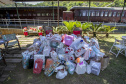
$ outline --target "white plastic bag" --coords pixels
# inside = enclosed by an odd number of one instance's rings
[[[70,47],[66,47],[65,49],[65,53],[70,55],[74,54],[74,49]]]
[[[58,61],[58,56],[56,52],[54,51],[52,51],[51,53],[50,51],[51,57],[55,62]]]
[[[75,51],[75,56],[78,57],[82,55],[84,52],[85,54],[85,48],[83,47]]]
[[[71,74],[74,74],[74,71],[76,66],[73,62],[69,61],[67,61],[66,64],[68,68],[68,72]]]
[[[91,69],[91,73],[92,73],[98,76],[100,72],[101,67],[101,63],[99,62],[91,61],[90,64],[92,68]]]
[[[59,72],[57,71],[64,69],[66,67],[63,65],[61,65],[55,68],[55,72]]]
[[[51,47],[47,45],[46,45],[43,50],[43,55],[48,56],[49,56],[51,49]]]
[[[86,71],[89,75],[91,72],[91,65],[89,64],[87,64],[87,68]]]
[[[75,71],[77,74],[84,74],[86,71],[86,65],[85,61],[80,62],[82,63],[77,63],[77,65]]]
[[[60,35],[59,34],[55,34],[53,35],[51,40],[59,42],[61,42],[62,39]]]
[[[63,79],[66,75],[67,77],[67,72],[64,68],[64,71],[58,71],[56,75],[57,80],[58,79]]]

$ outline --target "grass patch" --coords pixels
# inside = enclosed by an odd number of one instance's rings
[[[99,76],[96,76],[92,74],[87,75],[89,74],[87,74],[79,75],[75,73],[72,75],[68,74],[64,79],[60,80],[56,79],[56,73],[51,76],[52,77],[47,77],[44,75],[44,71],[41,72],[41,74],[33,74],[33,70],[32,69],[28,70],[30,69],[25,70],[22,68],[22,64],[20,62],[17,66],[15,70],[10,73],[10,77],[8,81],[7,79],[3,84],[60,84],[58,83],[63,84],[126,84],[126,57],[120,54],[117,58],[113,55],[114,54],[109,53],[109,51],[113,44],[115,40],[115,38],[120,39],[121,39],[122,36],[126,36],[126,34],[110,34],[109,38],[107,38],[106,39],[105,34],[98,34],[99,44],[102,52],[103,52],[110,57],[110,62],[107,68],[103,71],[101,71]],[[92,35],[89,36],[92,37]]]

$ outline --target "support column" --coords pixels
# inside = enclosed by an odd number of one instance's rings
[[[89,17],[90,9],[90,0],[89,0],[89,4],[88,15],[88,23],[90,20],[90,15]]]
[[[53,13],[53,21],[54,19],[54,8],[53,1],[52,1]]]
[[[15,4],[17,13],[18,18],[19,20],[19,15],[18,10],[16,2]]]
[[[57,14],[58,18],[57,16],[58,24],[59,27],[59,0],[57,0],[58,2],[58,7],[57,12],[58,16]]]
[[[124,3],[122,12],[120,16],[120,21],[119,21],[120,23],[122,19],[122,15],[124,11],[125,4],[126,0],[124,0]]]

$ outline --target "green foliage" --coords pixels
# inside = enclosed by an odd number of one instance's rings
[[[74,26],[76,22],[74,22],[70,21],[70,22],[65,21],[63,22],[64,24],[67,28],[69,32],[72,32],[74,30]]]
[[[58,33],[66,31],[68,31],[67,27],[65,26],[61,26],[61,25],[57,27],[53,27],[53,31],[54,33]]]
[[[92,32],[98,32],[102,30],[102,26],[101,28],[102,23],[99,24],[99,25],[91,23],[91,28],[89,30]]]
[[[116,28],[117,27],[112,27],[105,25],[104,24],[103,30],[104,28],[104,32],[109,33],[115,30],[118,30],[114,28]]]
[[[91,23],[87,22],[85,23],[83,23],[82,26],[82,30],[84,31],[91,27]]]
[[[82,26],[81,22],[80,21],[76,21],[75,24],[75,26],[81,28]]]

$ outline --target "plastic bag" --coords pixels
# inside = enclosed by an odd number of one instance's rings
[[[50,51],[51,57],[54,61],[58,61],[58,56],[56,52],[54,51],[52,51],[51,53]]]
[[[67,57],[65,54],[58,54],[58,58],[61,60],[65,60],[64,61],[68,58]]]
[[[65,45],[61,42],[57,47],[58,48],[63,48],[64,46]]]
[[[91,73],[92,73],[98,76],[100,72],[101,67],[101,63],[99,62],[91,61],[90,64],[92,68],[91,69]]]
[[[65,53],[70,55],[74,54],[74,49],[70,47],[66,47],[65,49]]]
[[[67,76],[67,71],[65,69],[62,71],[58,71],[56,75],[57,80],[58,79],[62,79],[66,77],[64,76]]]
[[[86,71],[89,75],[91,72],[91,65],[89,64],[87,64],[87,68]]]
[[[40,54],[36,54],[35,56],[34,54],[34,62],[35,64],[35,60],[40,59],[42,59],[43,63],[42,68],[45,69],[45,56]]]
[[[55,41],[51,41],[50,44],[51,47],[54,48],[58,48],[56,47],[60,44],[59,43]]]
[[[92,38],[90,44],[92,46],[96,46],[97,49],[100,49],[98,41],[97,42],[96,38]]]
[[[75,51],[75,56],[78,57],[82,55],[84,52],[85,54],[85,48],[83,47]]]
[[[56,48],[56,53],[59,54],[65,54],[65,48]]]
[[[55,34],[53,35],[51,40],[59,42],[61,42],[62,39],[60,35],[59,34]]]
[[[71,47],[75,50],[79,49],[79,48],[83,47],[83,46],[85,42],[79,42],[84,39],[81,38],[79,38],[75,40],[70,46]],[[80,45],[80,43],[81,43],[81,44]]]
[[[57,71],[64,69],[66,67],[63,65],[61,65],[55,68],[55,72],[59,72]]]
[[[41,59],[36,59],[34,65],[33,73],[39,74],[40,73],[41,73],[43,62],[43,60]]]
[[[74,74],[75,69],[76,65],[77,64],[72,63],[71,61],[67,61],[66,64],[68,68],[68,72],[71,74]]]
[[[74,62],[75,60],[75,59],[74,55],[69,55],[68,58],[69,61]]]
[[[43,55],[48,56],[49,56],[50,50],[51,52],[51,47],[46,45],[43,50]]]
[[[49,40],[51,40],[53,36],[53,35],[54,34],[50,33],[46,35],[46,38]]]
[[[89,49],[86,49],[85,54],[83,56],[85,60],[87,60],[91,57],[91,53],[92,49],[91,48],[87,48]]]
[[[75,71],[77,74],[84,74],[86,71],[86,64],[83,60],[81,63],[77,63],[77,65]]]
[[[64,44],[68,46],[70,46],[72,43],[74,38],[72,38],[74,37],[70,35],[66,35],[63,41]]]
[[[80,56],[80,57],[77,58],[75,62],[78,63],[80,63],[84,61],[84,58]]]

